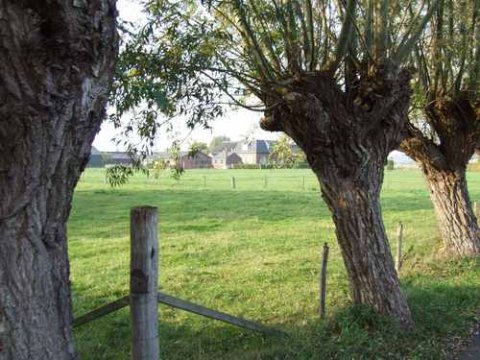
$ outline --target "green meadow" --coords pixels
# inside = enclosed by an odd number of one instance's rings
[[[387,170],[382,195],[382,210],[393,253],[396,249],[396,232],[399,220],[404,224],[404,264],[400,275],[416,324],[415,332],[408,334],[400,333],[395,324],[365,308],[352,306],[343,262],[335,239],[334,228],[328,211],[320,196],[318,183],[310,170],[189,170],[177,181],[163,174],[157,179],[138,174],[125,186],[114,190],[104,183],[104,169],[89,169],[83,174],[76,191],[68,228],[74,313],[75,317],[129,293],[129,208],[141,205],[157,206],[159,210],[160,270],[159,285],[162,291],[186,300],[283,330],[288,336],[266,336],[164,306],[159,307],[161,353],[163,359],[356,359],[378,358],[438,359],[447,358],[479,317],[480,301],[480,259],[448,260],[443,253],[432,207],[420,172],[415,170]],[[130,359],[130,321],[128,308],[75,329],[76,347],[82,359]],[[320,255],[324,242],[330,245],[327,287],[327,318],[321,321],[318,316]],[[470,173],[468,180],[472,200],[480,199],[480,173]],[[231,176],[235,177],[236,189],[232,188]]]

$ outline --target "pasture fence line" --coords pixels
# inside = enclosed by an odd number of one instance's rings
[[[158,323],[158,307],[159,303],[246,329],[271,335],[287,335],[278,329],[265,326],[261,324],[202,306],[158,291],[158,285],[159,251],[157,230],[158,226],[157,207],[143,206],[132,208],[130,214],[130,229],[131,251],[130,274],[130,294],[102,306],[74,319],[73,326],[77,327],[83,325],[129,306],[132,328],[132,360],[158,360],[160,353]]]
[[[262,177],[242,178],[237,176],[232,176],[227,179],[222,181],[229,181],[231,189],[237,189],[238,185],[243,185],[247,183],[257,182],[261,188],[266,189],[269,187],[270,179],[277,180],[284,180],[293,179],[297,181],[300,179],[300,188],[305,191],[306,189],[306,177],[304,176],[298,177],[294,176],[294,177],[290,176],[286,177],[287,176],[282,176],[274,177],[265,175]],[[201,178],[203,181],[203,188],[207,188],[207,176],[202,174]],[[317,182],[315,182],[311,190],[319,190]],[[199,186],[197,181],[196,186]]]

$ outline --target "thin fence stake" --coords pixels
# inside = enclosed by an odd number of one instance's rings
[[[158,274],[158,250],[157,225],[157,207],[141,207],[133,208],[130,215],[131,219],[131,256],[130,289],[130,299],[132,330],[132,359],[135,360],[159,359],[158,320],[157,284]]]
[[[267,177],[265,174],[264,181],[264,188],[267,188]]]
[[[323,252],[321,269],[320,286],[320,316],[322,319],[325,317],[326,291],[327,267],[329,248],[327,243],[325,243],[323,247]]]
[[[397,232],[397,244],[396,263],[395,265],[397,273],[399,273],[401,269],[402,263],[402,252],[403,232],[403,226],[402,222],[399,222],[399,224]]]
[[[234,189],[236,188],[236,180],[234,176],[232,176],[231,181],[233,190]]]

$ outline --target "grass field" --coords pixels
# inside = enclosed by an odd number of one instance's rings
[[[404,335],[397,331],[395,325],[365,309],[351,306],[345,270],[335,239],[333,226],[325,205],[319,195],[317,182],[310,170],[189,170],[178,182],[163,175],[158,180],[139,175],[121,189],[112,189],[104,183],[104,170],[87,170],[77,187],[69,227],[69,245],[74,312],[76,316],[128,293],[129,251],[129,208],[147,204],[159,207],[161,252],[160,287],[165,292],[203,305],[282,329],[290,334],[289,338],[267,337],[167,307],[160,306],[160,345],[163,359],[331,359],[390,358],[437,359],[446,357],[453,341],[467,335],[480,310],[480,260],[447,261],[443,259],[439,237],[432,208],[420,172],[412,170],[387,171],[382,196],[383,214],[394,252],[396,227],[399,221],[404,222],[406,258],[401,277],[417,326],[414,334]],[[130,333],[128,308],[79,328],[75,332],[77,350],[83,359],[130,359]],[[318,320],[318,288],[320,252],[324,241],[331,245],[328,278],[327,320]],[[470,173],[469,177],[470,197],[480,200],[480,173]],[[231,187],[231,176],[236,177],[236,190]]]

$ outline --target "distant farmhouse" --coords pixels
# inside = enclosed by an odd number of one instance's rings
[[[271,151],[276,142],[269,140],[254,140],[246,142],[224,142],[221,147],[221,150],[210,155],[203,152],[197,152],[192,158],[189,153],[184,151],[179,154],[178,164],[184,169],[207,168],[228,169],[238,167],[242,165],[255,165],[259,167],[264,166],[268,164]],[[129,155],[125,152],[100,152],[93,147],[88,167],[102,167],[108,165],[127,165],[131,163]],[[167,152],[156,152],[148,157],[147,161],[152,162],[158,160],[162,160],[167,163],[171,162],[171,154]],[[298,151],[297,145],[291,145],[294,152]]]
[[[269,157],[272,147],[275,143],[275,141],[263,140],[255,140],[251,141],[245,142],[228,143],[229,146],[225,146],[223,151],[213,155],[213,166],[216,168],[233,168],[239,165],[252,165],[263,166],[269,164]]]
[[[189,156],[188,152],[180,152],[179,164],[185,169],[204,168],[228,169],[237,167],[244,164],[262,166],[268,164],[271,149],[275,142],[266,140],[254,140],[249,142],[233,142],[229,141],[222,143],[219,151],[209,155],[200,151],[193,157]],[[160,160],[167,162],[171,162],[171,155],[167,152],[156,152],[149,157],[149,161]]]
[[[200,151],[191,156],[191,155],[187,153],[181,153],[180,155],[179,162],[182,168],[184,169],[207,168],[212,168],[212,157]]]
[[[130,156],[125,152],[102,152],[98,151],[95,147],[92,147],[91,153],[87,167],[103,167],[107,165],[129,165],[131,162]]]
[[[234,151],[239,155],[242,160],[243,164],[247,164],[266,165],[269,163],[269,156],[271,151],[272,145],[273,147],[276,141],[260,140],[255,140],[245,143],[238,143]]]
[[[242,163],[242,158],[234,152],[231,150],[226,149],[216,154],[213,154],[212,157],[213,167],[219,169],[224,169],[233,168],[237,165],[243,164]]]
[[[179,157],[178,164],[184,169],[207,168],[212,168],[212,157],[205,153],[200,151],[196,153],[192,157],[188,152],[182,151],[184,152],[180,152]],[[169,164],[172,161],[170,153],[166,152],[154,152],[148,159],[149,162],[157,160],[162,160]]]

